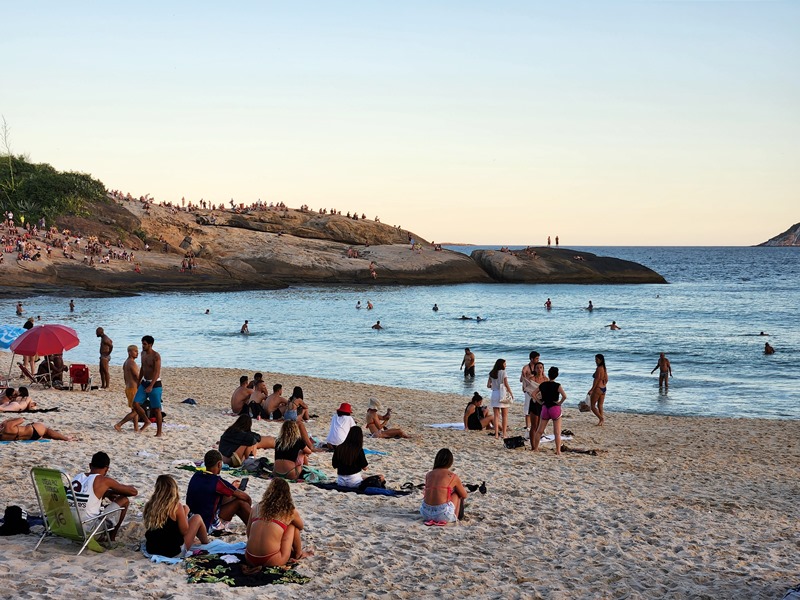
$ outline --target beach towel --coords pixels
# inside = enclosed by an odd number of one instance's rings
[[[53,440],[47,439],[39,439],[37,440],[16,440],[4,441],[0,441],[0,444],[23,443],[30,443],[45,442],[49,442]]]
[[[196,544],[191,547],[188,557],[192,557],[193,553],[226,554],[243,554],[246,547],[246,542],[229,543],[219,540],[214,540],[204,545]],[[176,564],[183,561],[186,557],[168,557],[147,552],[145,542],[141,541],[140,550],[143,555],[155,563],[172,564]]]
[[[244,574],[241,567],[245,564],[243,554],[238,554],[223,557],[219,553],[193,556],[185,559],[185,566],[188,576],[187,583],[216,583],[220,582],[232,587],[255,587],[273,584],[285,584],[289,583],[304,584],[310,581],[309,577],[302,576],[296,570],[285,567],[263,567],[254,574]],[[238,558],[238,562],[230,562],[230,556]]]
[[[428,427],[441,429],[445,429],[464,430],[464,425],[462,421],[457,423],[448,423],[432,424],[428,425]]]
[[[384,451],[372,450],[364,448],[363,450],[366,455],[373,455],[386,456],[390,453]]]
[[[550,442],[554,442],[555,438],[554,434],[546,434],[541,437],[540,442],[541,443]],[[568,436],[562,435],[561,438],[562,441],[567,440],[571,440],[573,436]]]
[[[53,408],[47,408],[27,409],[19,411],[5,411],[3,412],[16,413],[42,413],[59,411],[60,409],[58,406]]]
[[[242,477],[251,475],[251,472],[241,468],[233,468],[223,464],[222,472],[226,475],[236,477]],[[188,462],[176,465],[176,468],[193,472],[205,471],[204,467],[195,465],[194,463]]]
[[[321,489],[332,490],[345,493],[350,492],[365,495],[399,496],[409,495],[412,491],[400,490],[394,490],[385,488],[369,487],[363,489],[343,487],[338,485],[334,482],[330,483],[316,483],[308,482],[309,484]]]

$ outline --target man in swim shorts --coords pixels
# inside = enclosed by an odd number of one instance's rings
[[[162,433],[162,384],[160,376],[161,368],[161,355],[153,349],[154,340],[152,336],[147,335],[142,338],[142,351],[140,381],[134,400],[133,408],[137,416],[143,419],[144,423],[140,431],[144,431],[152,423],[142,405],[149,400],[151,412],[155,415],[157,428],[156,437],[160,437]]]
[[[282,397],[282,384],[273,384],[273,393],[268,396],[263,402],[264,409],[266,413],[266,418],[273,420],[279,420],[283,419],[283,412],[288,404],[285,398]]]
[[[656,366],[651,372],[652,375],[656,369],[660,369],[659,380],[659,390],[663,386],[666,391],[669,385],[669,379],[672,375],[671,366],[670,361],[666,358],[665,353],[661,352]]]
[[[100,351],[99,369],[101,377],[101,389],[108,389],[110,376],[109,371],[109,366],[111,353],[113,350],[113,342],[108,335],[105,334],[103,327],[98,327],[96,330],[96,336],[100,338]]]
[[[475,378],[475,355],[471,352],[470,348],[466,347],[465,350],[465,354],[461,364],[460,369],[464,369],[464,378]]]

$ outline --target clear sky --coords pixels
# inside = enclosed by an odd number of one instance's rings
[[[343,2],[2,2],[0,111],[11,127],[12,150],[61,169],[89,172],[111,188],[164,200],[275,201],[360,212],[412,230],[430,240],[490,244],[543,244],[547,235],[560,235],[562,245],[748,245],[764,241],[800,220],[800,2],[605,2],[481,2],[461,1]]]

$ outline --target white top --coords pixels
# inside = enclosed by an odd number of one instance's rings
[[[340,416],[336,413],[332,418],[330,429],[326,441],[329,444],[335,446],[342,444],[347,436],[351,427],[356,425],[355,420],[349,415]]]
[[[103,509],[101,499],[94,494],[93,483],[98,474],[79,474],[72,479],[72,487],[77,504],[81,511],[87,519],[93,519],[98,517],[101,513]]]
[[[492,391],[499,391],[504,389],[504,382],[506,378],[506,374],[505,370],[500,370],[497,374],[497,378],[491,378],[491,386]]]

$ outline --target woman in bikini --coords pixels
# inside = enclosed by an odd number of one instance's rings
[[[303,465],[308,463],[306,456],[312,452],[301,434],[297,421],[284,421],[281,427],[279,435],[275,440],[275,459],[272,475],[295,481],[301,474]]]
[[[463,517],[464,502],[467,497],[467,492],[458,476],[450,470],[454,460],[450,449],[444,448],[438,451],[434,461],[433,469],[426,474],[424,496],[420,511],[426,525],[444,525],[451,522],[455,522]]]
[[[188,552],[197,537],[202,545],[210,542],[201,515],[194,515],[189,519],[189,508],[181,503],[178,487],[174,478],[168,475],[161,475],[156,479],[154,493],[143,508],[143,523],[145,527],[146,550],[151,554],[172,557],[180,555],[183,550]]]
[[[305,523],[293,503],[288,483],[282,479],[273,479],[265,491],[261,501],[251,513],[247,526],[247,544],[245,554],[246,562],[252,567],[269,566],[273,567],[286,565],[290,560],[298,560],[313,554],[302,550],[300,533]]]
[[[604,417],[603,406],[607,388],[608,377],[604,358],[603,354],[595,354],[596,369],[593,376],[593,383],[588,393],[590,397],[590,405],[591,411],[599,418],[598,426],[604,425]]]
[[[308,407],[305,403],[303,397],[303,391],[301,387],[295,386],[291,395],[287,402],[287,406],[283,416],[284,420],[288,420],[299,421],[297,420],[307,421],[309,417]]]
[[[12,388],[7,388],[3,397],[0,401],[0,411],[5,412],[19,412],[36,409],[37,405],[29,395],[27,388],[21,386],[18,393]]]
[[[66,441],[73,441],[74,438],[66,436],[55,430],[49,428],[42,423],[38,422],[23,425],[24,418],[13,418],[0,423],[0,441],[18,441],[48,439]]]
[[[373,438],[410,438],[402,429],[398,428],[388,429],[387,423],[391,417],[391,408],[389,408],[385,414],[381,416],[377,413],[381,408],[380,402],[375,398],[370,398],[366,419],[366,426]]]

